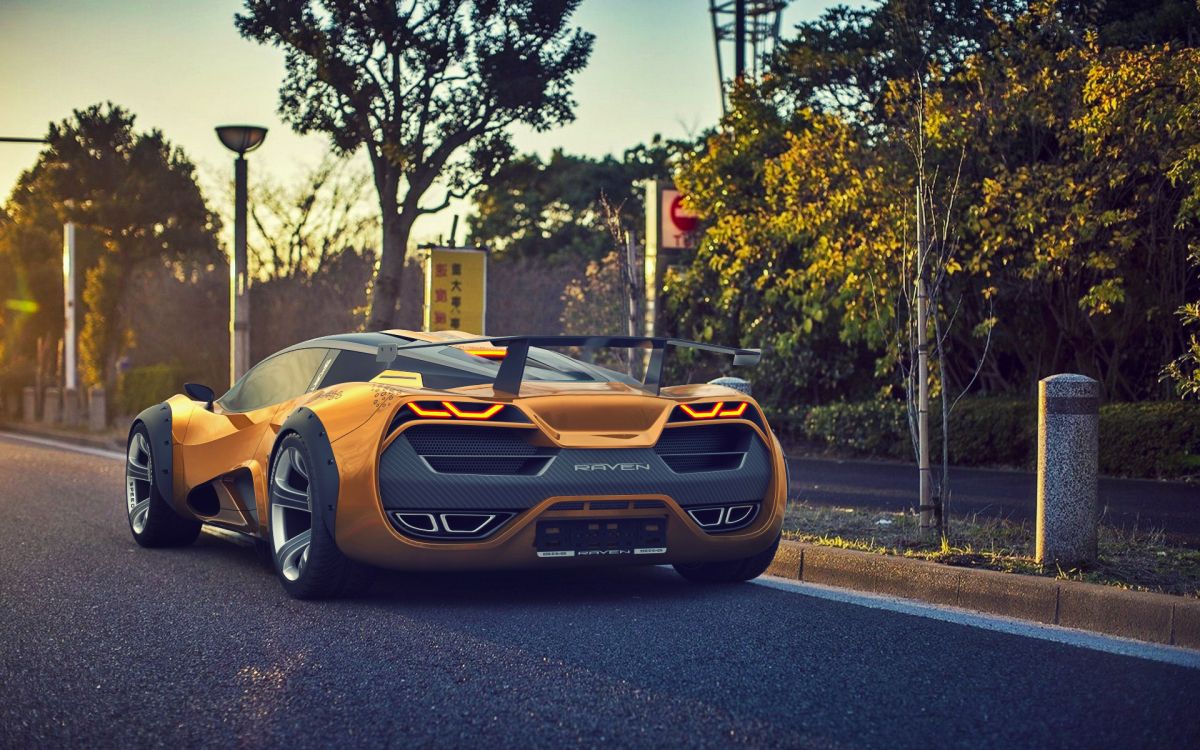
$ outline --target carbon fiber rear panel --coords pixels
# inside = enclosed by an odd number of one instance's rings
[[[380,495],[386,509],[437,508],[472,510],[503,509],[521,511],[549,497],[572,496],[666,494],[684,506],[762,501],[770,485],[771,469],[768,449],[748,427],[715,425],[666,429],[663,437],[675,454],[702,454],[688,460],[685,474],[673,470],[655,448],[625,449],[557,449],[537,474],[496,474],[438,473],[430,463],[438,463],[431,449],[465,451],[480,456],[512,456],[519,450],[511,429],[438,425],[438,434],[423,435],[411,441],[402,437],[393,441],[380,457],[379,473]],[[713,470],[706,470],[701,455],[732,450],[745,453],[734,464],[724,457],[707,463]],[[737,430],[736,434],[702,434],[718,428]],[[463,440],[440,431],[461,429]],[[487,433],[495,433],[494,445],[483,439]]]

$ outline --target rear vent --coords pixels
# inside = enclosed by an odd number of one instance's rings
[[[759,503],[755,502],[747,502],[732,505],[697,508],[690,508],[686,511],[696,523],[707,533],[718,533],[740,529],[749,526],[758,515]]]
[[[689,473],[731,470],[741,466],[754,435],[752,430],[744,426],[712,424],[667,428],[662,434],[654,450],[675,473]]]
[[[402,433],[402,437],[434,472],[449,474],[503,475],[527,475],[540,473],[554,457],[556,449],[536,447],[528,441],[536,432],[524,429],[457,425],[417,425]]]
[[[516,514],[509,511],[460,512],[415,511],[397,511],[390,514],[395,528],[405,535],[423,539],[452,540],[468,540],[485,538],[495,532]]]

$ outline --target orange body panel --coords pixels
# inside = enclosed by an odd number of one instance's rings
[[[735,407],[744,402],[761,419],[758,405],[739,391],[709,384],[667,387],[656,396],[619,383],[576,383],[525,381],[518,397],[495,392],[489,384],[442,391],[369,383],[341,384],[313,392],[283,404],[241,414],[209,409],[183,396],[172,397],[174,441],[174,506],[183,514],[266,538],[268,469],[273,445],[287,416],[301,406],[311,409],[321,420],[334,454],[339,483],[335,523],[335,541],[346,555],[366,563],[400,570],[553,567],[580,565],[682,563],[744,558],[770,547],[781,530],[787,493],[785,460],[777,439],[749,418],[721,419],[722,423],[746,425],[763,440],[771,456],[771,482],[757,518],[746,529],[714,535],[706,533],[668,494],[637,494],[636,500],[661,499],[663,508],[612,510],[550,510],[556,502],[635,499],[620,495],[548,497],[518,515],[493,535],[477,541],[423,541],[400,534],[387,518],[379,493],[378,460],[383,449],[403,429],[440,420],[415,418],[388,435],[393,418],[408,401],[449,398],[476,411],[501,402],[519,408],[533,423],[454,421],[456,428],[467,430],[483,425],[516,427],[540,431],[539,442],[564,448],[645,448],[656,444],[663,430],[689,429],[693,423],[667,423],[676,404],[723,401]],[[533,545],[537,520],[575,518],[631,518],[667,516],[667,552],[633,560],[626,557],[539,558]],[[218,513],[202,514],[188,498],[190,491],[211,482],[220,505]],[[427,340],[446,340],[444,334],[402,334]]]

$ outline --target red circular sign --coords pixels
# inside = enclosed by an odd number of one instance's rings
[[[682,195],[677,194],[671,202],[669,211],[671,221],[676,228],[682,233],[687,234],[696,230],[698,226],[699,222],[698,216],[681,205]]]

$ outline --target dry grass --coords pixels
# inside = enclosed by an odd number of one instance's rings
[[[1127,531],[1101,525],[1099,533],[1099,554],[1096,564],[1074,569],[1043,568],[1034,561],[1034,530],[1032,525],[987,518],[954,519],[945,538],[921,532],[914,514],[819,506],[793,501],[789,506],[785,522],[785,538],[827,546],[921,559],[950,565],[981,568],[1105,584],[1130,589],[1200,597],[1200,551],[1167,545],[1161,530]]]

